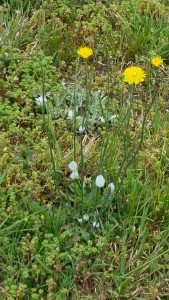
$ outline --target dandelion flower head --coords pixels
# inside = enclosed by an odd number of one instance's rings
[[[100,188],[104,187],[105,184],[105,180],[103,176],[102,175],[98,175],[96,178],[95,182],[96,186]]]
[[[115,185],[112,183],[111,182],[108,186],[109,190],[110,188],[111,193],[113,193],[115,189]]]
[[[72,120],[72,119],[74,115],[73,110],[69,110],[68,113],[68,119]]]
[[[126,68],[124,72],[123,71],[124,78],[124,82],[131,84],[138,84],[142,82],[144,82],[144,81],[146,77],[146,75],[144,71],[141,67],[136,66],[133,66]]]
[[[70,162],[68,166],[71,171],[77,171],[78,167],[77,163],[75,161],[71,161],[73,162]]]
[[[36,98],[35,99],[36,103],[39,105],[43,105],[43,99],[45,104],[47,101],[46,95],[44,98],[42,95]]]
[[[95,228],[99,228],[100,224],[95,221],[93,223],[93,227]]]
[[[81,125],[79,128],[79,133],[84,133],[85,131],[85,127]]]
[[[163,64],[163,59],[159,56],[152,58],[151,62],[153,66],[158,67]]]
[[[85,221],[89,221],[89,215],[87,214],[83,216],[83,220]]]
[[[81,47],[77,50],[77,54],[82,58],[87,59],[91,56],[93,55],[93,50],[91,48],[87,47]]]
[[[73,180],[77,179],[79,176],[78,170],[76,170],[72,171],[72,173],[70,174],[70,178]]]

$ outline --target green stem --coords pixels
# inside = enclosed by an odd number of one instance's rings
[[[83,147],[83,133],[81,133],[80,136],[80,148],[81,164],[81,193],[82,209],[82,214],[83,216],[84,206],[83,208],[84,202],[84,162]]]
[[[124,156],[119,168],[118,172],[116,176],[116,180],[114,181],[118,182],[118,178],[119,178],[123,168],[129,156],[127,152],[129,140],[130,122],[132,110],[133,105],[134,93],[135,89],[135,85],[133,83],[130,87],[129,85],[130,91],[129,104],[126,115],[127,120],[126,129],[126,130],[123,136],[124,148]],[[122,220],[121,215],[120,209],[120,205],[119,201],[116,201],[116,205],[118,212],[118,213],[120,220]],[[120,181],[120,186],[121,188],[121,184],[122,186],[123,181]],[[124,173],[123,174],[124,176]]]
[[[82,182],[81,183],[81,192],[82,210],[82,214],[83,216],[84,206],[84,162],[83,147],[83,143],[82,145],[83,139],[83,133],[84,132],[80,133],[80,147],[81,165],[81,178]],[[88,76],[87,61],[85,61],[85,79],[86,97],[85,106],[83,118],[82,123],[82,128],[85,127],[86,124],[85,123],[88,110],[89,100],[89,95],[88,80]]]
[[[121,179],[120,184],[116,192],[116,196],[118,194],[120,190],[123,183],[124,179],[126,175],[126,172],[128,168],[131,164],[137,155],[142,145],[143,140],[144,136],[145,123],[146,123],[147,116],[154,102],[154,99],[153,99],[148,107],[147,108],[147,104],[146,102],[146,107],[144,116],[142,126],[140,140],[134,152],[131,157],[127,163],[123,172],[122,178]]]
[[[116,183],[118,179],[124,166],[125,162],[127,158],[127,153],[126,149],[127,149],[126,145],[129,140],[129,127],[131,116],[132,108],[133,104],[134,94],[135,87],[133,84],[130,88],[130,96],[129,100],[130,102],[128,107],[127,112],[125,116],[125,119],[127,119],[127,123],[126,128],[127,128],[123,136],[124,144],[124,157],[120,165],[120,167],[116,176],[116,181],[115,179]]]
[[[105,133],[104,140],[102,146],[100,158],[99,163],[98,170],[99,174],[103,169],[104,162],[106,155],[107,148],[109,143],[109,127],[108,129],[109,123],[108,117],[109,115],[110,99],[110,69],[111,63],[109,60],[108,64],[107,73],[107,77],[108,87],[107,85],[108,100],[106,108],[106,116],[105,129]]]
[[[85,106],[83,118],[82,123],[82,129],[85,125],[85,119],[87,118],[87,114],[89,105],[89,96],[88,81],[88,74],[87,65],[87,61],[85,61],[85,83],[86,93]],[[86,121],[87,123],[87,120]]]
[[[77,102],[76,104],[77,97],[76,94],[77,86],[77,82],[79,63],[79,57],[76,62],[75,77],[74,88],[73,101],[74,109],[73,124],[73,151],[74,161],[76,161],[76,124],[77,126],[76,119],[76,108],[77,110],[76,106]]]
[[[42,97],[43,101],[42,110],[43,124],[44,122],[45,131],[47,135],[49,147],[51,159],[54,175],[55,190],[59,192],[60,195],[60,193],[59,180],[55,163],[55,159],[54,159],[52,142],[50,136],[47,124],[46,125],[45,114],[45,71],[40,61],[40,64],[42,72]]]

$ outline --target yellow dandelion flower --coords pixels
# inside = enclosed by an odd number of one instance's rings
[[[151,62],[153,66],[158,67],[163,64],[163,59],[159,56],[157,57],[152,58]]]
[[[93,55],[93,50],[91,48],[87,47],[81,47],[77,50],[77,54],[81,57],[85,59],[87,59],[91,56]]]
[[[124,78],[124,82],[131,84],[138,84],[142,82],[144,82],[144,81],[146,77],[146,75],[144,71],[141,67],[136,66],[133,66],[126,68],[124,72],[123,71]]]

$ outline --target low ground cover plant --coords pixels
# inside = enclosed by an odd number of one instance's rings
[[[120,299],[169,299],[169,252],[168,248],[169,192],[168,169],[169,151],[168,140],[169,134],[168,79],[169,73],[168,62],[168,43],[169,39],[168,20],[169,11],[166,1],[132,1],[53,1],[17,1],[11,0],[1,2],[0,49],[0,194],[0,298],[9,300],[18,299],[58,299]]]

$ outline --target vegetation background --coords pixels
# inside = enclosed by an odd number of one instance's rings
[[[168,178],[169,170],[169,84],[169,8],[167,0],[134,0],[108,1],[72,0],[24,1],[10,0],[0,2],[0,202],[0,299],[12,300],[17,299],[47,300],[82,299],[88,300],[125,299],[142,300],[169,299],[169,182]],[[123,71],[130,65],[140,65],[147,74],[146,82],[136,86],[132,93],[131,87],[123,82]],[[77,48],[87,46],[93,49],[94,55],[85,61],[77,57]],[[68,165],[76,158],[79,169],[79,179],[71,180]],[[165,63],[158,68],[151,66],[151,58],[160,55]],[[96,188],[95,179],[98,174],[103,174],[106,182],[103,188]],[[79,134],[79,128],[86,113],[85,132]],[[75,124],[70,116],[70,110],[77,114]],[[114,183],[115,191],[108,187],[109,183]],[[146,115],[147,107],[151,108]]]

